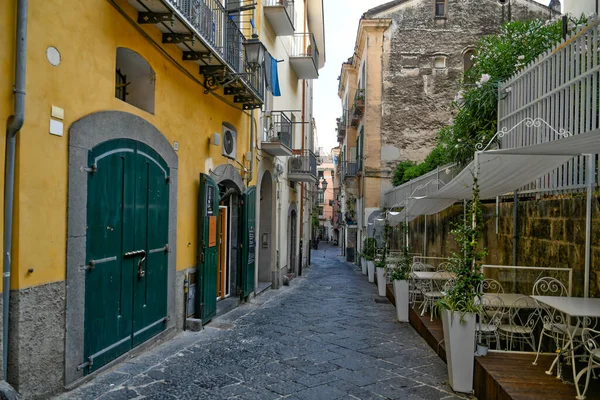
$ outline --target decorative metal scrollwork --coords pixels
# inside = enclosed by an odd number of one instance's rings
[[[525,124],[527,128],[533,128],[538,129],[544,126],[548,127],[554,133],[561,137],[567,137],[572,136],[572,133],[568,131],[563,128],[555,129],[551,125],[541,118],[532,118],[528,117],[523,120],[514,126],[510,129],[505,127],[498,131],[486,145],[483,143],[477,143],[475,147],[477,151],[484,151],[488,149],[496,140],[505,136],[512,132],[521,125]]]

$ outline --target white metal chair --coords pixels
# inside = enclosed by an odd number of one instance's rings
[[[412,304],[414,310],[415,305],[418,300],[422,300],[422,288],[427,286],[427,282],[415,279],[411,276],[409,287],[409,303]],[[411,272],[420,271],[426,271],[425,266],[420,262],[414,262],[411,268]]]
[[[533,351],[536,350],[534,332],[539,318],[537,309],[531,310],[529,306],[530,302],[527,296],[522,296],[515,301],[508,309],[508,321],[500,325],[498,329],[501,335],[505,338],[507,345],[507,350],[511,351],[516,340],[520,345],[522,351],[525,344],[530,346]]]
[[[423,289],[424,300],[422,306],[422,311],[421,315],[423,316],[428,307],[430,311],[430,321],[432,321],[437,307],[436,302],[443,297],[445,292],[451,288],[454,284],[454,279],[447,279],[439,277],[443,276],[447,273],[443,271],[433,273],[432,279],[429,282],[429,289]]]
[[[453,267],[452,263],[448,261],[444,261],[439,264],[438,265],[436,269],[438,271],[446,271],[451,272],[453,268]]]
[[[547,337],[553,340],[557,350],[564,348],[568,341],[568,329],[574,329],[569,327],[568,321],[565,320],[565,317],[554,309],[538,303],[538,308],[542,324],[542,330],[540,334],[539,342],[537,348],[537,353],[533,365],[537,365],[537,362],[541,349],[543,338]],[[532,294],[542,296],[551,296],[568,297],[568,292],[564,284],[556,278],[550,277],[542,277],[534,283]],[[571,332],[578,334],[580,332]]]
[[[588,364],[587,369],[586,382],[583,390],[580,395],[584,398],[589,385],[590,377],[592,374],[594,368],[600,368],[600,330],[596,330],[589,328],[583,328],[581,338],[582,336],[582,342],[586,350],[589,354]]]
[[[504,290],[502,286],[499,281],[492,279],[488,278],[483,280],[480,284],[478,288],[478,292],[481,293],[504,293]]]
[[[482,343],[483,338],[490,347],[490,339],[494,339],[496,342],[496,349],[501,350],[499,328],[506,313],[504,303],[500,297],[491,294],[481,298],[480,307],[480,311],[478,317],[478,321],[476,325],[476,331],[478,342]]]

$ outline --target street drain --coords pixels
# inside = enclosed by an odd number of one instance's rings
[[[385,304],[389,303],[389,301],[386,297],[382,297],[380,298],[374,298],[375,303]]]

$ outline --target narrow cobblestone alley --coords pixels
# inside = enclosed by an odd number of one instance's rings
[[[339,248],[321,244],[321,249],[312,253],[312,265],[303,276],[292,281],[291,286],[269,291],[246,304],[215,320],[198,333],[187,332],[156,348],[107,371],[82,387],[58,397],[62,399],[251,399],[266,400],[283,398],[292,400],[345,399],[457,399],[447,384],[446,366],[409,325],[396,322],[394,306],[377,295],[377,289],[356,268],[338,258]]]

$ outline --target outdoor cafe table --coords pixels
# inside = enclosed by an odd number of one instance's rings
[[[456,274],[452,272],[442,271],[413,271],[412,274],[414,278],[421,280],[429,280],[433,279],[440,280],[448,280],[456,278]]]
[[[557,296],[531,296],[538,302],[553,308],[563,314],[567,316],[566,320],[570,326],[572,318],[576,320],[575,326],[571,326],[566,331],[569,338],[569,345],[568,349],[571,354],[571,362],[573,370],[574,381],[577,393],[577,399],[583,399],[578,384],[579,380],[587,370],[587,366],[577,373],[575,358],[575,347],[573,341],[573,337],[577,334],[578,330],[582,324],[582,320],[588,318],[600,319],[600,298],[559,297]],[[551,374],[554,362],[547,373]]]
[[[487,299],[493,301],[493,299],[497,298],[501,300],[503,305],[510,308],[531,309],[537,308],[537,305],[534,299],[530,296],[522,294],[512,293],[484,293],[482,296],[482,300]],[[519,300],[519,304],[517,306],[516,301]]]

